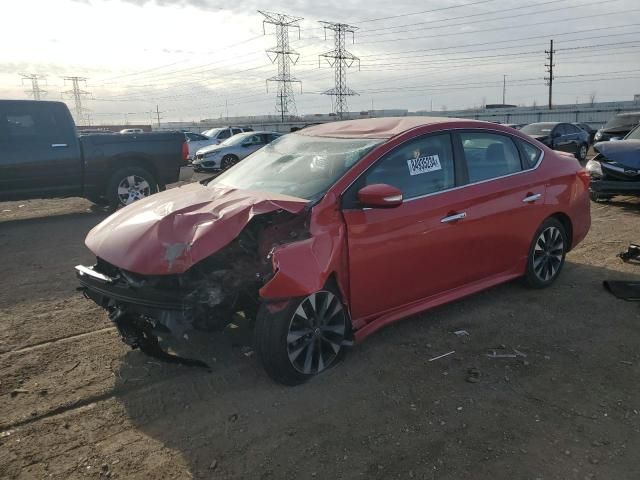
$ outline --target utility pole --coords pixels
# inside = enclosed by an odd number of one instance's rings
[[[299,83],[301,86],[301,81],[292,76],[290,72],[291,64],[295,65],[299,58],[299,53],[291,49],[289,43],[289,28],[297,28],[300,39],[300,29],[299,22],[304,18],[291,16],[285,14],[262,11],[257,11],[264,16],[263,23],[263,32],[266,36],[265,24],[273,24],[276,28],[276,47],[266,50],[267,55],[273,64],[277,62],[278,68],[278,72],[276,76],[271,77],[266,80],[268,91],[268,86],[269,82],[278,82],[278,89],[276,97],[276,109],[280,114],[283,123],[286,115],[297,115],[296,109],[295,100],[291,83]]]
[[[160,114],[162,113],[164,113],[159,111],[159,107],[160,106],[156,105],[156,111],[157,123],[158,129],[160,126],[160,122],[161,118]]]
[[[545,51],[547,58],[548,63],[544,65],[547,69],[548,77],[545,77],[545,79],[549,88],[548,95],[548,107],[550,111],[553,108],[552,97],[552,87],[554,78],[553,69],[555,65],[554,62],[554,55],[555,51],[553,47],[553,40],[550,40],[550,49]]]
[[[508,75],[503,75],[503,87],[502,104],[505,105],[506,103],[506,76]]]
[[[75,120],[77,124],[81,124],[84,120],[84,109],[82,105],[82,97],[90,94],[90,92],[82,90],[80,87],[80,83],[86,83],[86,78],[82,77],[72,76],[70,77],[63,77],[66,86],[67,81],[69,81],[72,83],[72,89],[61,93],[71,95],[72,95],[74,99],[75,107],[75,112],[76,116]]]
[[[32,96],[34,100],[41,100],[41,96],[47,91],[40,89],[39,80],[45,79],[45,75],[33,74],[20,74],[22,78],[22,82],[24,85],[25,80],[29,80],[31,83],[31,91],[27,90],[26,93]]]
[[[324,27],[326,40],[326,31],[331,29],[334,33],[334,49],[319,56],[319,64],[321,58],[325,58],[328,64],[334,68],[335,72],[335,87],[322,93],[333,96],[333,110],[341,120],[348,111],[347,101],[346,96],[359,95],[354,91],[347,87],[346,78],[346,70],[352,66],[357,61],[360,68],[360,59],[345,49],[345,39],[346,33],[352,33],[353,43],[355,40],[355,32],[358,28],[347,24],[322,21],[320,22]]]

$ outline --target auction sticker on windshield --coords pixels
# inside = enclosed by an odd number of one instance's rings
[[[438,155],[431,155],[407,160],[409,170],[411,176],[440,170],[442,169]]]

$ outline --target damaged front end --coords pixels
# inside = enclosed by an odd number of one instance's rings
[[[168,354],[160,345],[160,339],[171,345],[181,345],[193,338],[195,332],[206,332],[220,331],[239,320],[252,324],[255,319],[260,302],[259,290],[274,276],[271,255],[274,249],[281,245],[309,238],[308,209],[295,213],[281,209],[252,216],[236,238],[219,250],[197,262],[181,273],[157,274],[141,274],[117,266],[98,256],[96,264],[92,267],[76,266],[76,273],[84,295],[106,310],[125,343],[155,357],[190,365],[205,365],[199,361]],[[176,253],[167,248],[166,259],[171,260]],[[178,255],[188,249],[180,248]]]
[[[640,195],[640,140],[625,140],[623,141],[598,143],[594,147],[598,155],[587,163],[586,168],[590,174],[592,180],[590,186],[591,196],[595,199],[605,199],[617,195]]]

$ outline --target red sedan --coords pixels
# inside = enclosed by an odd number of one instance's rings
[[[514,129],[484,122],[444,118],[405,117],[346,121],[313,126],[280,138],[214,179],[164,191],[122,209],[91,230],[85,242],[98,259],[93,267],[75,267],[86,295],[106,309],[127,343],[150,354],[169,356],[160,345],[202,331],[226,328],[232,322],[245,321],[254,327],[254,347],[270,377],[285,384],[299,384],[336,363],[345,347],[394,321],[519,277],[534,289],[550,286],[560,274],[567,252],[584,238],[590,227],[589,176],[572,155],[554,151]]]

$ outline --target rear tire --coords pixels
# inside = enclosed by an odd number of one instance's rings
[[[554,283],[561,271],[565,261],[566,253],[569,247],[569,242],[564,226],[556,219],[552,217],[545,220],[536,232],[529,250],[526,270],[524,281],[527,286],[538,289],[547,287]]]
[[[114,209],[128,205],[139,199],[145,198],[154,193],[158,192],[158,183],[155,177],[149,172],[142,167],[134,166],[130,166],[118,170],[112,175],[107,187],[107,198],[110,206]]]
[[[292,386],[301,384],[338,363],[345,352],[343,343],[350,331],[350,323],[347,312],[336,289],[331,287],[326,288],[306,297],[291,299],[285,308],[273,313],[264,305],[260,305],[254,330],[256,352],[267,374],[275,381],[282,384]]]

